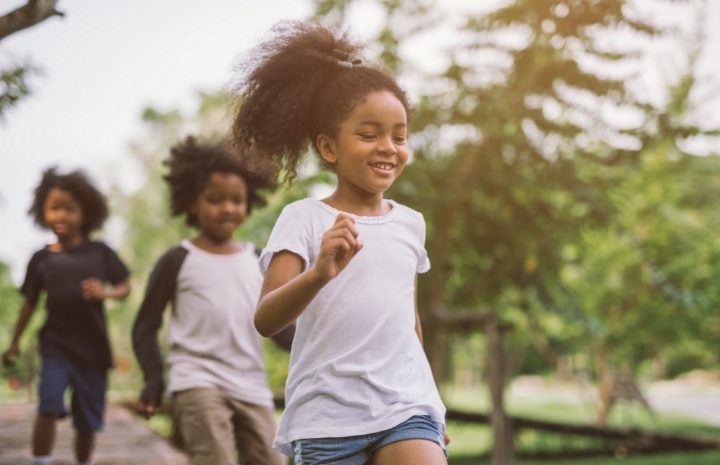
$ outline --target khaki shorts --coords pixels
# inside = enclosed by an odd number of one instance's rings
[[[174,393],[174,410],[175,420],[184,440],[186,449],[192,463],[196,465],[237,465],[237,449],[244,465],[286,465],[286,458],[271,447],[276,430],[272,408],[245,403],[232,398],[217,388],[193,388]]]

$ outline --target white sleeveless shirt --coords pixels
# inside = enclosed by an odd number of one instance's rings
[[[286,408],[282,416],[273,446],[285,455],[292,456],[291,442],[300,439],[353,436],[374,433],[393,428],[415,415],[428,415],[444,426],[445,410],[434,382],[428,362],[415,331],[415,274],[429,271],[430,265],[424,245],[425,224],[421,214],[390,200],[393,209],[381,217],[354,217],[364,247],[341,273],[321,290],[299,318],[290,358],[289,374],[286,386]],[[260,257],[260,270],[265,273],[274,253],[286,250],[303,258],[305,268],[313,266],[317,258],[323,233],[333,225],[339,212],[321,201],[308,198],[289,205],[282,212]]]

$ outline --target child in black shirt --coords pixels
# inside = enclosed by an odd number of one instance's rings
[[[67,415],[63,399],[64,391],[72,385],[73,390],[71,410],[76,431],[75,451],[78,464],[89,463],[96,431],[101,429],[104,411],[107,370],[113,365],[104,315],[103,302],[105,298],[123,299],[129,294],[128,269],[105,243],[88,240],[89,233],[101,227],[107,216],[107,206],[104,198],[82,172],[76,171],[66,175],[57,174],[53,168],[43,172],[42,180],[36,191],[30,214],[41,227],[52,229],[58,241],[36,252],[30,261],[21,291],[25,298],[10,347],[3,356],[3,365],[10,366],[19,354],[19,339],[35,309],[41,290],[47,291],[47,319],[39,335],[42,364],[39,388],[39,408],[33,434],[33,464],[49,465],[54,441],[56,420]]]

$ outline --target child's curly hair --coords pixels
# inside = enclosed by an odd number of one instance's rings
[[[36,189],[33,202],[28,212],[38,226],[48,228],[44,218],[44,207],[48,196],[52,189],[58,189],[69,192],[76,201],[82,206],[82,217],[81,232],[84,236],[88,236],[90,232],[101,228],[108,215],[108,210],[105,197],[90,181],[84,172],[77,170],[63,175],[57,173],[57,167],[52,167],[43,172],[42,180]]]
[[[321,133],[335,138],[340,124],[367,95],[375,92],[386,91],[398,98],[405,108],[409,119],[411,111],[406,93],[391,75],[375,67],[353,65],[352,61],[362,52],[362,46],[351,38],[348,33],[337,28],[324,25],[317,20],[280,22],[271,30],[271,38],[253,49],[236,68],[239,78],[234,87],[234,119],[231,130],[230,143],[235,147],[246,146],[253,147],[253,153],[272,164],[277,172],[283,167],[287,169],[286,181],[291,182],[296,178],[300,160],[311,145],[316,151],[315,142]],[[323,162],[326,168],[332,167]]]
[[[260,194],[259,190],[273,190],[277,185],[270,177],[259,175],[250,170],[247,157],[244,151],[237,156],[229,155],[223,144],[199,144],[194,137],[189,137],[171,149],[171,156],[163,162],[171,170],[164,178],[170,188],[170,203],[172,216],[186,214],[186,223],[190,226],[198,226],[198,220],[197,215],[190,213],[190,207],[205,188],[209,176],[214,172],[231,173],[237,174],[245,181],[247,188],[247,214],[250,214],[254,207],[260,207],[266,204],[264,197]]]

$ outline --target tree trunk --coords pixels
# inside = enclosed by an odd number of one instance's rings
[[[503,339],[504,339],[496,318],[485,326],[488,345],[488,382],[490,389],[492,401],[492,409],[491,420],[493,429],[494,443],[492,453],[492,465],[508,465],[512,463],[514,456],[514,440],[511,422],[504,410],[503,398],[505,379],[505,359]]]
[[[601,348],[597,363],[598,387],[600,404],[598,413],[597,424],[604,427],[607,423],[614,403],[613,392],[614,381],[613,376],[612,369],[608,360],[607,351],[605,348]]]

